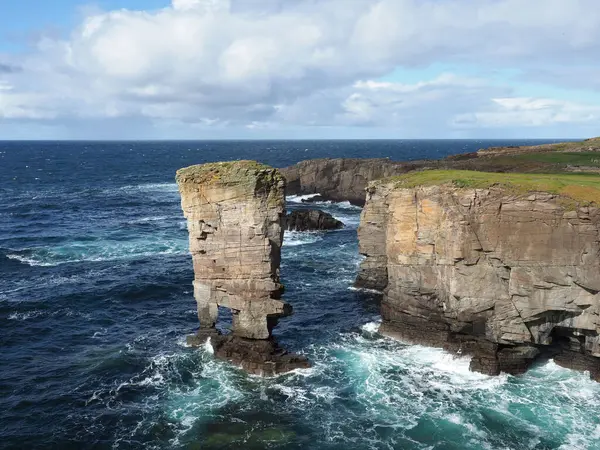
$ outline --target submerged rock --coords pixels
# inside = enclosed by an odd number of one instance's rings
[[[292,314],[292,306],[280,300],[284,288],[279,279],[280,256],[283,233],[285,181],[276,169],[251,161],[237,161],[193,166],[178,170],[177,177],[183,212],[188,221],[189,240],[194,269],[194,291],[200,324],[198,335],[187,340],[193,345],[203,345],[207,338],[211,337],[216,356],[228,359],[257,374],[271,374],[307,366],[308,362],[302,357],[292,357],[275,345],[271,334],[278,318]],[[229,308],[233,314],[232,336],[220,337],[215,329],[219,306]]]
[[[580,370],[589,370],[593,378],[600,379],[600,209],[585,202],[546,192],[526,192],[496,185],[485,188],[456,187],[453,183],[411,187],[396,180],[371,184],[358,232],[361,253],[365,255],[357,281],[358,286],[384,290],[381,332],[407,341],[441,347],[459,353],[473,355],[470,369],[489,374],[522,374],[537,357],[544,355],[554,357],[555,363]]]
[[[330,214],[320,210],[314,210],[295,210],[288,214],[285,219],[285,228],[289,231],[301,231],[324,230],[331,230],[343,228],[344,224],[340,221],[336,219]]]

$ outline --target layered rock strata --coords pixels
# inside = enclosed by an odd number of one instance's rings
[[[454,352],[473,355],[470,369],[488,374],[523,373],[540,355],[554,357],[556,363],[580,370],[589,370],[593,378],[600,379],[600,210],[557,195],[540,192],[522,194],[500,187],[478,189],[441,185],[404,188],[391,181],[374,183],[369,187],[359,229],[360,251],[365,256],[357,282],[362,287],[383,289],[381,332],[412,342],[443,347]]]
[[[209,336],[216,355],[240,365],[251,373],[269,375],[309,365],[305,358],[289,354],[277,346],[272,336],[272,330],[279,318],[291,314],[292,306],[280,300],[284,288],[279,279],[280,254],[283,235],[283,222],[285,214],[285,181],[277,170],[252,161],[237,161],[193,166],[178,170],[176,178],[181,196],[182,208],[188,224],[189,242],[194,268],[194,296],[196,300],[200,327],[196,336],[189,337],[188,342],[193,345],[202,345]],[[231,335],[221,336],[215,329],[219,307],[230,308],[233,317]]]
[[[328,200],[337,202],[348,201],[354,205],[363,206],[365,202],[365,189],[370,181],[404,173],[424,165],[424,162],[397,162],[386,159],[353,159],[340,158],[336,159],[315,159],[302,161],[295,165],[282,169],[281,172],[287,181],[287,195],[299,195],[320,194],[320,200]]]
[[[329,213],[319,210],[295,210],[288,214],[285,219],[285,229],[289,231],[307,231],[330,230],[340,229],[344,227],[344,224],[340,221],[336,219]]]

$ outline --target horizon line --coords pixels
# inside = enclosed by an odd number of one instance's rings
[[[297,141],[301,142],[312,141],[467,141],[490,140],[519,141],[519,140],[546,141],[550,140],[561,141],[583,141],[595,137],[556,137],[550,138],[528,137],[512,137],[508,138],[498,137],[487,137],[485,138],[229,138],[197,138],[187,139],[169,138],[147,139],[143,138],[137,139],[125,138],[127,139],[98,139],[94,138],[88,139],[0,139],[0,143],[17,142],[220,142],[250,142],[273,141]]]

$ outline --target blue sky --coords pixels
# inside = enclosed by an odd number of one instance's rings
[[[92,3],[73,0],[0,0],[0,139],[47,139],[346,138],[568,138],[600,135],[600,14],[595,0],[320,0],[100,0]]]
[[[109,11],[125,8],[139,10],[149,10],[167,7],[171,3],[167,0],[104,0],[85,2],[74,0],[0,0],[0,51],[12,52],[27,51],[27,47],[32,44],[39,35],[45,33],[57,34],[66,37],[71,30],[76,27],[88,11]]]

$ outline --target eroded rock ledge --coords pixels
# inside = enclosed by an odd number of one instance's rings
[[[216,356],[229,360],[254,374],[270,375],[308,366],[307,360],[301,356],[289,354],[278,346],[272,336],[272,330],[279,318],[291,314],[292,306],[280,300],[283,290],[279,277],[280,256],[285,212],[285,181],[277,170],[253,161],[237,161],[193,166],[178,170],[176,178],[181,196],[182,209],[188,222],[189,240],[194,269],[194,295],[197,305],[200,328],[196,335],[187,338],[190,345],[203,345],[209,337]],[[218,316],[218,307],[230,308],[233,316],[231,335],[220,335],[215,328]]]
[[[489,374],[524,372],[534,360],[544,355],[552,357],[558,364],[580,370],[589,370],[593,378],[600,380],[600,209],[559,195],[542,192],[521,193],[498,186],[486,188],[457,187],[450,184],[404,187],[393,181],[382,181],[369,187],[359,230],[360,250],[365,256],[357,282],[359,286],[384,290],[381,332],[412,342],[443,347],[454,352],[473,355],[470,369]]]

